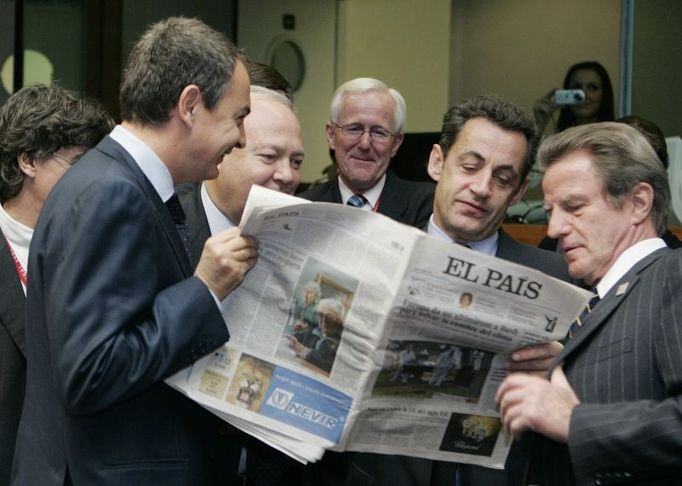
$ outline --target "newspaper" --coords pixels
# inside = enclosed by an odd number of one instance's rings
[[[242,283],[223,303],[225,319],[231,335],[230,342],[167,381],[173,386],[230,423],[302,462],[318,460],[327,449],[399,454],[502,468],[511,444],[502,430],[494,399],[496,389],[506,375],[505,356],[521,346],[562,339],[592,294],[529,268],[475,252],[463,246],[445,242],[376,213],[336,204],[314,203],[253,186],[240,227],[259,241],[259,260]]]

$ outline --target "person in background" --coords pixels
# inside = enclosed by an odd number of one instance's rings
[[[552,133],[562,131],[569,127],[590,123],[614,120],[614,99],[612,85],[607,71],[600,63],[592,61],[586,61],[571,66],[565,76],[562,89],[581,89],[585,94],[585,102],[581,104],[569,105],[560,107],[554,104],[554,90],[550,91],[547,95],[536,102],[533,109],[539,133],[544,134],[548,129],[549,122],[553,118],[555,111],[559,108],[559,116],[554,130],[549,129]]]
[[[252,86],[258,86],[280,92],[287,98],[292,105],[294,101],[293,96],[293,90],[290,84],[282,74],[274,68],[266,64],[247,60],[246,65],[250,80]]]
[[[59,86],[30,85],[23,88],[11,95],[0,110],[0,359],[0,473],[0,484],[9,484],[17,430],[24,398],[26,372],[25,321],[24,312],[29,246],[40,211],[49,192],[62,175],[89,149],[97,144],[113,128],[113,121],[99,104],[79,98],[75,93]]]
[[[638,130],[647,140],[651,145],[667,172],[668,164],[669,160],[665,136],[660,128],[656,124],[645,118],[635,115],[629,115],[621,118],[615,121],[629,125]],[[673,249],[682,247],[682,241],[667,228],[661,236],[668,247]]]
[[[396,176],[389,168],[390,161],[398,151],[403,140],[403,130],[406,118],[406,102],[401,94],[378,79],[362,77],[350,80],[339,86],[335,92],[330,105],[330,118],[325,127],[331,156],[335,162],[330,168],[330,179],[301,193],[299,197],[318,202],[329,202],[349,205],[368,211],[374,211],[406,224],[422,228],[428,219],[433,202],[434,185],[430,183],[407,181]],[[321,461],[302,467],[302,482],[303,486],[340,485],[345,481],[351,453],[339,453],[327,451]]]
[[[501,229],[507,207],[522,198],[528,183],[527,177],[534,162],[537,139],[534,121],[518,106],[495,95],[473,97],[445,112],[439,143],[433,146],[429,157],[428,172],[437,183],[432,215],[425,227],[428,234],[452,243],[466,245],[476,251],[534,268],[565,281],[569,280],[566,265],[557,254],[538,249],[515,241]],[[524,462],[526,444],[514,444],[508,459],[505,471],[405,456],[359,453],[355,455],[346,484],[350,486],[367,481],[376,486],[405,486],[438,485],[447,486],[506,485],[508,479]],[[553,342],[514,351],[509,366],[509,370],[543,373],[563,346]]]
[[[670,193],[664,167],[649,143],[636,129],[621,123],[607,122],[574,127],[544,140],[537,156],[545,171],[543,185],[545,206],[550,215],[548,235],[560,239],[571,276],[585,281],[597,294],[549,371],[550,380],[512,372],[501,385],[496,396],[505,430],[517,437],[527,432],[535,432],[528,466],[519,478],[521,483],[557,486],[599,484],[673,485],[682,483],[682,387],[682,265],[682,252],[670,250],[659,236],[665,231],[670,204]]]
[[[58,181],[46,200],[33,236],[28,271],[26,326],[27,375],[25,399],[17,439],[13,470],[13,485],[171,485],[218,484],[210,465],[211,439],[215,433],[215,419],[202,407],[168,386],[164,380],[225,343],[236,323],[222,318],[221,303],[242,280],[257,258],[257,242],[233,228],[209,238],[194,273],[187,253],[185,216],[174,192],[174,184],[215,178],[224,155],[245,144],[243,122],[250,110],[249,78],[240,53],[228,38],[195,19],[173,17],[151,24],[134,46],[123,74],[120,92],[122,122]]]
[[[431,211],[434,184],[408,181],[399,178],[389,170],[390,159],[397,153],[403,139],[403,131],[406,115],[406,104],[401,94],[381,81],[371,78],[356,78],[343,84],[336,90],[330,106],[330,119],[326,125],[326,133],[329,146],[334,152],[338,176],[299,194],[304,198],[314,201],[350,204],[365,210],[378,212],[400,222],[419,227],[426,222]]]

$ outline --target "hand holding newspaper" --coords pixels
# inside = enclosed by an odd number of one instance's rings
[[[481,254],[464,247],[439,240],[378,214],[332,203],[313,203],[256,186],[252,187],[241,224],[242,231],[259,240],[259,261],[242,283],[224,302],[224,316],[232,338],[227,344],[169,379],[167,383],[239,428],[302,462],[318,460],[326,449],[364,451],[415,456],[502,468],[511,443],[503,433],[493,397],[505,374],[505,355],[522,346],[562,339],[592,294],[529,268]]]

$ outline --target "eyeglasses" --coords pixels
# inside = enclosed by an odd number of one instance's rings
[[[74,165],[84,154],[82,153],[78,154],[71,160],[65,158],[55,153],[54,153],[50,156],[56,159],[56,160],[65,164],[70,167]]]
[[[361,124],[355,124],[341,125],[334,123],[334,126],[342,131],[343,135],[349,139],[354,141],[358,140],[363,136],[365,132],[368,132],[371,140],[377,143],[386,143],[396,135],[387,129],[380,127],[373,127],[366,129]]]

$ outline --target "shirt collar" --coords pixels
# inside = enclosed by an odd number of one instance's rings
[[[600,298],[603,298],[616,283],[632,268],[640,261],[655,251],[666,246],[665,242],[660,238],[653,238],[640,241],[622,252],[615,262],[595,287]]]
[[[369,202],[362,209],[373,209],[379,200],[385,184],[386,178],[386,174],[384,174],[378,182],[371,188],[362,194]],[[338,179],[339,189],[343,204],[347,204],[350,197],[354,195],[350,188],[344,183],[340,177]]]
[[[110,137],[122,146],[131,156],[150,182],[163,201],[166,202],[174,193],[174,189],[172,177],[167,167],[159,157],[140,139],[129,130],[118,124],[111,133]]]
[[[201,199],[209,226],[211,235],[215,235],[221,231],[237,226],[223,213],[222,213],[212,200],[209,195],[205,184],[202,182],[200,191]]]
[[[435,224],[433,213],[428,222],[427,233],[440,239],[446,241],[466,245],[476,251],[487,255],[494,256],[496,255],[499,236],[497,231],[485,239],[478,241],[471,241],[465,242],[455,241],[446,233]]]

